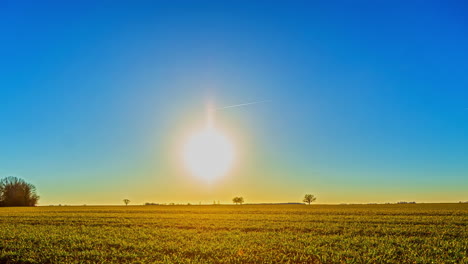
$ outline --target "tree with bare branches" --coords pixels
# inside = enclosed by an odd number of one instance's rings
[[[243,202],[244,204],[244,198],[242,197],[235,197],[234,196],[233,201],[235,204],[240,204],[241,206]]]
[[[310,205],[312,202],[316,201],[316,197],[314,195],[310,194],[306,194],[303,200],[303,202],[304,202]]]
[[[26,182],[22,179],[15,177],[10,176],[0,180],[0,206],[35,206],[39,200],[39,196],[36,194],[36,190],[35,186]]]

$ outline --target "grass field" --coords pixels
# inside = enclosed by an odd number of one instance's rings
[[[0,263],[7,263],[304,263],[468,263],[468,204],[397,204],[391,205],[278,205],[164,206],[128,206],[0,208]]]

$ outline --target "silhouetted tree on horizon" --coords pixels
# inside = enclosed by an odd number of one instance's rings
[[[316,197],[314,195],[310,194],[306,194],[303,200],[303,202],[304,202],[310,205],[312,202],[316,201]]]
[[[241,206],[243,202],[244,204],[244,200],[243,197],[235,197],[234,196],[233,201],[235,204],[240,204]]]
[[[127,207],[130,202],[130,200],[128,199],[124,199],[123,202],[124,202]]]
[[[27,183],[22,179],[15,177],[10,176],[0,180],[0,206],[35,206],[40,198],[36,193],[36,189],[34,185]]]

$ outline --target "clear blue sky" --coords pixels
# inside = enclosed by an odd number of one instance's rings
[[[11,175],[21,177],[37,186],[42,204],[62,203],[117,204],[125,197],[135,202],[191,202],[219,200],[227,203],[233,195],[243,195],[247,202],[299,201],[305,193],[315,193],[323,203],[357,202],[392,202],[400,200],[431,201],[468,201],[468,5],[463,1],[196,1],[0,1],[0,177]],[[207,187],[177,172],[171,158],[174,143],[186,124],[202,116],[207,96],[220,106],[263,100],[270,102],[226,110],[218,114],[220,120],[238,134],[245,151],[238,169],[214,186]]]

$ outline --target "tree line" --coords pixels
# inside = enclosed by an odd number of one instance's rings
[[[317,199],[314,195],[310,194],[306,194],[304,197],[303,202],[309,204],[309,205]],[[234,204],[238,205],[242,205],[244,202],[244,198],[242,197],[234,197],[232,200]],[[128,199],[124,199],[123,201],[126,206],[130,203],[130,200]],[[145,203],[145,205],[158,205],[160,204],[152,203]],[[216,205],[216,204],[215,200],[213,204]],[[176,205],[174,204],[169,204],[172,205]],[[220,204],[219,202],[218,200],[218,204]],[[190,205],[190,204],[191,203],[187,204]]]
[[[13,206],[36,206],[40,197],[36,194],[36,190],[35,186],[17,177],[10,176],[0,180],[0,207]],[[312,202],[316,201],[316,196],[307,193],[304,197],[303,202],[310,205]],[[231,200],[237,205],[241,205],[245,202],[243,197],[235,197]],[[124,199],[123,201],[125,205],[129,205],[130,201],[129,199]]]

